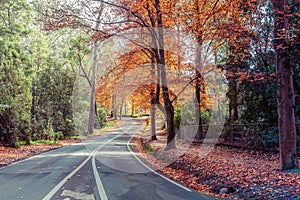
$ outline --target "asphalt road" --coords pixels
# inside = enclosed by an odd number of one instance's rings
[[[48,200],[52,199],[63,200],[96,200],[100,199],[119,200],[174,200],[213,199],[214,198],[191,190],[160,175],[147,166],[133,153],[129,150],[128,146],[130,138],[141,128],[141,123],[137,120],[128,119],[123,126],[103,136],[98,136],[84,142],[55,150],[45,153],[0,169],[0,200],[17,200],[21,199],[30,200]]]

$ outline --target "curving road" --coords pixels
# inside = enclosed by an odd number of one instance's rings
[[[129,142],[131,137],[138,132],[142,124],[137,120],[127,119],[125,124],[119,128],[103,136],[98,136],[84,142],[55,150],[45,153],[0,169],[0,200],[16,200],[20,199],[31,200],[48,200],[52,199],[63,200],[96,200],[100,199],[119,200],[174,200],[215,199],[215,198],[195,192],[176,183],[160,175],[144,164],[128,147]]]

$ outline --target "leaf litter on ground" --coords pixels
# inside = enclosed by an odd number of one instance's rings
[[[150,138],[137,136],[132,140],[143,158],[157,170],[169,177],[197,191],[207,193],[211,195],[229,199],[300,199],[300,170],[289,172],[281,172],[279,169],[279,157],[278,153],[273,153],[257,150],[216,145],[212,146],[210,144],[194,145],[183,140],[176,139],[176,149],[165,151],[166,137],[161,130],[158,134],[158,140],[151,141]],[[145,151],[145,145],[152,151]]]

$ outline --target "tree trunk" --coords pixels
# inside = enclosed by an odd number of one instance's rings
[[[151,127],[151,140],[157,140],[156,131],[156,109],[155,104],[151,104],[150,112],[151,118],[151,123],[150,121]]]
[[[91,92],[90,109],[89,114],[88,129],[88,133],[91,134],[92,134],[94,130],[94,126],[95,110],[95,105],[96,85],[96,76],[97,58],[97,49],[98,43],[96,39],[94,42],[94,53],[92,71],[92,77],[91,84],[92,82]]]
[[[113,116],[114,120],[117,120],[117,109],[116,100],[116,96],[114,93],[112,96],[112,105],[113,109],[112,107],[113,111]]]
[[[195,141],[203,139],[203,129],[202,125],[201,108],[201,83],[202,85],[200,78],[199,78],[196,80],[195,93],[196,100],[195,105],[195,114],[197,130],[195,136]],[[197,71],[196,74],[201,77],[200,72]]]
[[[169,98],[168,89],[168,87],[164,86],[163,87],[163,95],[166,112],[167,130],[167,143],[166,150],[173,149],[176,147],[175,144],[175,137],[174,120],[174,108]],[[162,79],[163,81],[163,78]]]
[[[123,112],[122,114],[123,108],[124,99],[122,98],[120,107],[119,112],[120,113],[119,120],[122,120],[122,116]]]
[[[32,128],[31,133],[32,131],[31,135],[35,135],[33,134],[36,133],[37,129],[37,109],[36,111],[37,105],[37,95],[36,82],[35,78],[32,78],[32,96],[31,113],[31,124]],[[30,142],[30,140],[28,144],[29,146]]]
[[[196,53],[195,64],[196,68],[195,71],[197,79],[196,78],[195,93],[196,100],[195,105],[195,112],[196,124],[197,128],[196,130],[195,141],[203,139],[203,130],[202,125],[201,110],[200,105],[201,107],[201,84],[203,84],[201,72],[202,64],[202,46],[203,42],[202,37],[202,33],[200,30],[199,34],[198,32],[196,38],[197,42]]]
[[[296,150],[296,132],[294,111],[295,103],[295,98],[292,73],[293,69],[291,62],[290,46],[288,33],[285,31],[289,30],[288,15],[290,14],[289,11],[288,0],[273,0],[273,8],[275,16],[274,37],[275,38],[274,42],[276,54],[277,87],[277,98],[278,124],[279,138],[280,156],[280,169],[283,170],[295,169],[298,168],[298,162]]]
[[[131,105],[132,103],[131,110],[131,115],[133,116],[135,113],[134,109],[135,111],[134,106],[134,100],[132,100]]]
[[[127,109],[127,101],[125,99],[124,106],[124,113],[126,116],[128,112]]]
[[[157,140],[156,133],[156,105],[159,99],[155,98],[157,97],[157,94],[155,94],[155,89],[153,88],[150,95],[151,97],[151,105],[150,109],[151,121],[150,120],[151,128],[151,140]],[[152,69],[151,73],[152,79],[153,81],[155,78],[155,68],[154,57],[152,57],[151,67]],[[155,41],[153,38],[152,40],[153,44]]]
[[[166,113],[160,102],[161,78],[161,70],[159,64],[159,45],[157,42],[158,37],[157,36],[155,30],[157,27],[156,22],[160,28],[162,24],[162,20],[157,21],[152,15],[150,11],[148,11],[148,16],[150,20],[151,26],[153,28],[150,32],[151,36],[151,41],[153,46],[152,49],[151,61],[152,71],[152,75],[153,81],[155,78],[155,66],[156,68],[157,75],[156,82],[156,86],[155,95],[154,97],[151,93],[152,100],[151,98],[151,109],[153,105],[158,107],[157,108],[163,112],[164,116],[164,121],[163,126],[160,128],[164,130],[165,126]],[[158,0],[155,5],[157,9],[157,16],[159,15],[160,3]],[[156,138],[156,130],[151,130],[152,132],[152,138]],[[149,7],[149,2],[147,2],[147,6]],[[156,120],[155,116],[154,119]],[[156,107],[155,108],[152,109],[156,109]],[[157,113],[152,113],[155,114]]]
[[[95,111],[95,116],[97,117],[98,116],[97,109],[97,103],[95,99],[95,106],[94,104],[95,109],[94,107]]]
[[[229,77],[228,80],[228,91],[227,95],[229,99],[229,117],[230,121],[234,121],[238,119],[238,105],[237,86],[237,82],[234,77]]]
[[[164,45],[164,41],[163,26],[162,15],[160,5],[160,0],[155,0],[155,6],[157,11],[156,16],[157,14],[158,34],[159,54],[158,63],[161,74],[160,72],[161,78],[162,90],[164,102],[165,110],[166,110],[167,126],[167,145],[165,149],[167,150],[175,148],[175,139],[174,118],[174,108],[171,101],[169,96],[169,92],[167,80],[167,76],[165,64]]]

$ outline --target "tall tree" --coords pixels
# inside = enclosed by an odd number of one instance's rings
[[[150,54],[153,54],[154,62],[156,65],[157,73],[157,77],[159,77],[160,84],[158,88],[162,90],[162,94],[164,102],[164,107],[166,111],[166,116],[168,136],[166,149],[170,149],[175,147],[174,117],[174,109],[172,103],[170,99],[169,92],[167,76],[165,54],[165,41],[164,28],[168,27],[167,15],[174,6],[174,2],[170,1],[156,0],[148,1],[142,0],[131,2],[124,0],[114,3],[107,1],[99,0],[102,2],[113,7],[113,8],[119,10],[116,12],[120,15],[120,19],[114,19],[108,23],[112,25],[112,29],[122,31],[127,30],[138,27],[142,28],[142,31],[147,30],[148,34],[152,35],[152,43],[150,48],[144,48],[150,50]],[[160,94],[159,92],[156,92],[156,96]],[[156,98],[155,101],[159,99]]]
[[[32,95],[33,97],[31,110],[32,132],[33,139],[39,139],[52,138],[55,131],[56,132],[61,132],[66,137],[72,136],[74,133],[74,128],[72,106],[72,98],[75,75],[73,71],[74,65],[74,61],[68,56],[69,50],[67,43],[69,38],[68,34],[62,36],[61,33],[57,32],[46,33],[42,31],[36,32],[38,30],[35,30],[28,41],[28,50],[30,53],[31,65],[33,70],[32,77]],[[35,40],[36,34],[40,37]]]
[[[30,140],[30,111],[31,99],[30,88],[31,84],[29,76],[30,74],[30,67],[22,40],[24,40],[28,34],[29,30],[30,12],[30,8],[26,0],[11,1],[5,0],[1,2],[2,9],[0,11],[0,92],[0,123],[1,143],[10,146],[15,146],[18,139],[25,140],[28,144]]]
[[[89,114],[88,131],[89,134],[92,134],[94,130],[94,121],[96,110],[96,73],[97,61],[98,55],[97,51],[98,47],[98,43],[97,39],[95,39],[93,47],[94,51],[93,52],[93,63],[92,67],[91,90],[90,110]]]
[[[167,143],[166,150],[175,148],[175,139],[174,118],[174,107],[170,98],[167,77],[166,65],[165,56],[164,31],[163,29],[165,25],[164,25],[162,13],[163,12],[162,3],[160,0],[155,0],[154,5],[154,7],[156,11],[157,26],[154,28],[157,28],[157,35],[158,53],[157,62],[161,80],[162,94],[164,102],[164,106],[166,111],[167,131]]]
[[[64,29],[67,27],[76,28],[81,28],[85,30],[87,34],[91,37],[89,38],[92,42],[93,56],[93,62],[91,68],[91,74],[86,74],[85,72],[85,77],[91,87],[90,109],[89,114],[88,128],[88,133],[93,133],[94,129],[95,115],[97,115],[96,108],[97,107],[95,98],[96,90],[96,70],[98,59],[98,49],[99,43],[104,40],[108,37],[100,28],[100,24],[103,20],[102,11],[103,13],[103,4],[99,2],[89,1],[79,1],[75,3],[55,1],[51,2],[46,2],[42,1],[40,4],[40,9],[43,14],[43,20],[45,24],[45,30],[49,30]],[[81,63],[78,64],[82,67],[79,69],[85,71]],[[81,12],[83,10],[86,12]]]
[[[293,82],[293,67],[291,61],[291,48],[290,33],[291,27],[289,21],[290,9],[290,5],[288,4],[288,0],[273,0],[273,9],[275,18],[274,31],[274,42],[276,54],[276,61],[277,83],[278,123],[279,136],[280,154],[280,170],[286,170],[298,168],[298,162],[296,148],[296,137],[295,118],[294,114],[295,100],[295,96]]]

